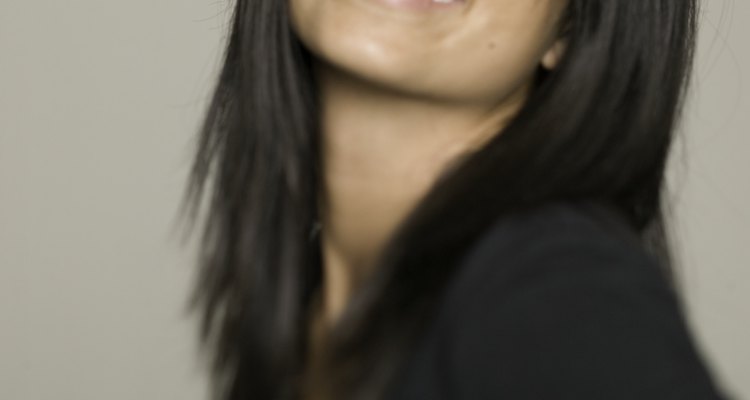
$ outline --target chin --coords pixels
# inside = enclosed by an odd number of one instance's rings
[[[376,84],[387,90],[397,91],[415,97],[422,96],[448,102],[463,102],[470,101],[493,102],[506,96],[530,76],[538,60],[542,29],[529,29],[529,22],[519,16],[512,21],[500,18],[495,1],[505,4],[508,0],[475,1],[463,3],[467,13],[460,6],[454,9],[424,12],[407,12],[397,7],[388,6],[389,2],[406,0],[290,0],[293,29],[304,45],[323,63],[369,83]],[[541,26],[539,20],[530,26]]]
[[[291,0],[293,26],[297,35],[306,47],[321,61],[354,76],[397,90],[402,90],[416,94],[433,92],[438,89],[432,82],[449,82],[450,76],[445,74],[443,65],[451,58],[451,46],[456,46],[453,36],[461,32],[457,19],[420,19],[411,14],[400,14],[377,3],[386,0]]]

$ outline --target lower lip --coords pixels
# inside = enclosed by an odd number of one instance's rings
[[[462,6],[465,4],[465,0],[461,0],[443,1],[443,2],[432,0],[376,0],[388,6],[409,10],[425,10],[448,9]]]

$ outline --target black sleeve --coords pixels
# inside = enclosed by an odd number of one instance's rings
[[[726,399],[717,389],[691,337],[675,296],[657,275],[657,266],[651,258],[622,246],[572,239],[558,241],[529,256],[515,258],[525,260],[519,265],[504,265],[492,256],[484,257],[485,268],[512,268],[519,271],[510,278],[494,279],[489,272],[461,308],[450,331],[448,354],[451,382],[447,382],[448,398],[459,400],[512,399],[628,399],[655,400]]]

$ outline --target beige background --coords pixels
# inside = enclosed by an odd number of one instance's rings
[[[194,352],[193,323],[184,317],[183,305],[191,275],[194,242],[181,247],[174,221],[189,160],[193,137],[218,60],[226,16],[226,1],[167,0],[155,1],[48,0],[0,1],[0,399],[60,400],[205,399],[207,385]],[[738,398],[750,398],[750,267],[750,226],[749,137],[750,117],[750,55],[749,36],[750,4],[746,1],[708,0],[702,14],[703,28],[696,79],[683,134],[670,174],[676,194],[683,273],[695,334],[723,385]]]

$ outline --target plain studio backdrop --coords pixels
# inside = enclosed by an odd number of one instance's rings
[[[0,1],[0,398],[11,400],[59,400],[206,399],[207,383],[195,349],[195,324],[185,316],[185,300],[192,276],[196,239],[182,244],[175,218],[189,164],[195,134],[220,57],[229,3],[225,0],[172,0],[150,1],[52,0]],[[750,399],[750,207],[750,134],[750,45],[750,3],[744,0],[704,0],[701,37],[694,85],[670,170],[670,186],[674,194],[680,275],[687,294],[690,324],[710,366],[731,396]]]

